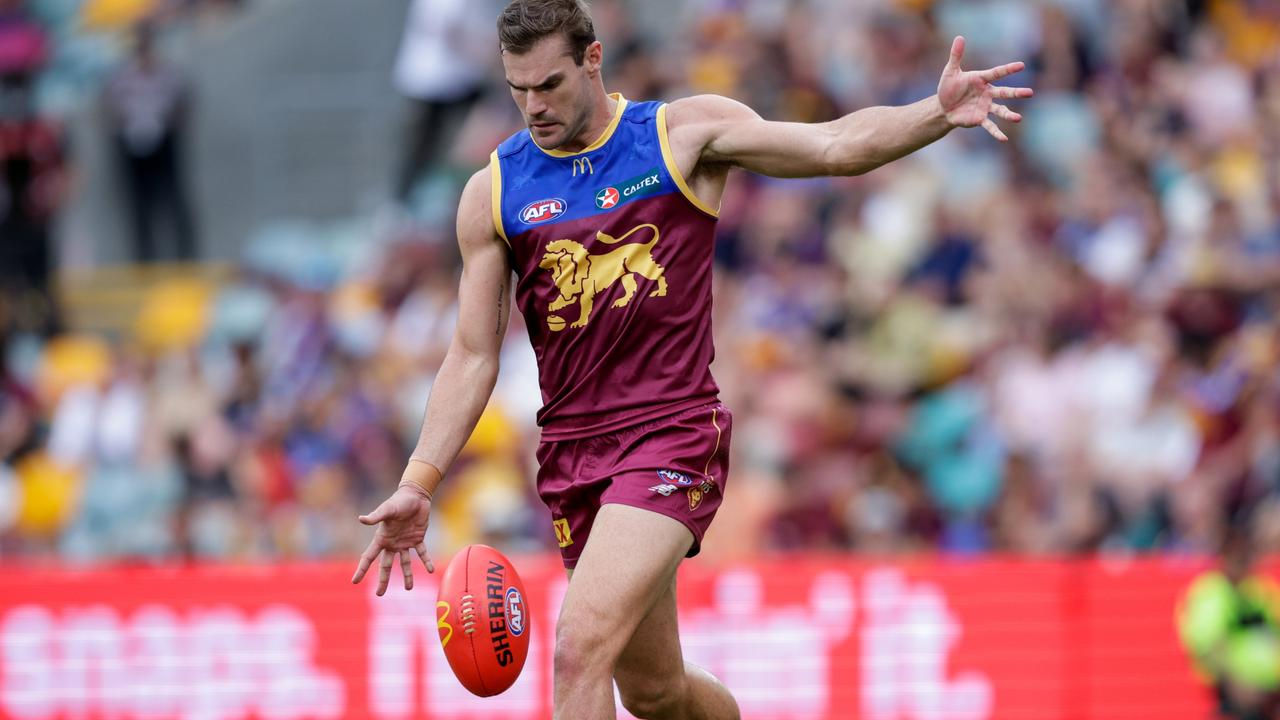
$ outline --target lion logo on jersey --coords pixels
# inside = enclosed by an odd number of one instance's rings
[[[582,328],[588,324],[593,308],[595,296],[619,281],[623,285],[624,295],[612,304],[613,308],[624,307],[630,303],[637,290],[636,275],[655,281],[658,286],[648,297],[661,297],[668,294],[664,268],[655,261],[651,251],[660,238],[659,228],[651,224],[642,224],[616,238],[603,232],[597,232],[597,240],[610,245],[620,243],[641,230],[648,229],[654,234],[649,243],[629,243],[602,254],[590,254],[582,244],[572,240],[562,239],[549,242],[538,266],[551,273],[560,295],[548,305],[548,312],[554,313],[575,303],[579,305],[579,318],[567,327]],[[556,315],[547,315],[548,326],[553,332],[566,328],[564,319]]]

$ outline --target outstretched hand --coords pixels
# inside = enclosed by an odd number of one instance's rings
[[[973,127],[981,125],[987,132],[1001,142],[1007,142],[1008,138],[990,116],[1013,122],[1020,122],[1022,116],[994,100],[1005,99],[1030,98],[1033,94],[1032,88],[995,86],[994,82],[1024,69],[1024,62],[1015,62],[980,71],[963,71],[960,66],[965,47],[965,39],[958,35],[953,42],[949,60],[942,74],[937,91],[937,96],[948,121],[956,127]]]
[[[413,588],[412,553],[416,553],[430,574],[434,572],[434,565],[426,551],[424,541],[431,505],[430,497],[424,492],[403,485],[371,513],[358,517],[361,523],[377,527],[373,538],[361,557],[351,582],[359,583],[375,560],[381,555],[379,582],[376,594],[381,597],[386,591],[390,578],[393,563],[398,557],[406,591]]]

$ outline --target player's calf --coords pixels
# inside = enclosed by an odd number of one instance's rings
[[[690,706],[696,709],[689,717],[710,720],[742,720],[739,707],[729,690],[716,677],[706,670],[690,663],[685,663],[687,683],[689,690]]]
[[[684,674],[682,673],[674,677],[651,675],[644,677],[620,674],[615,677],[623,706],[630,714],[642,720],[661,720],[684,717],[683,713],[688,704],[688,688]]]
[[[623,705],[629,713],[642,720],[740,720],[740,712],[735,700],[725,687],[712,675],[698,666],[686,662],[681,673],[674,676],[663,676],[636,672],[620,673],[615,677]]]

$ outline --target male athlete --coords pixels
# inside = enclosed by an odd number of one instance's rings
[[[378,526],[352,580],[358,583],[380,554],[379,596],[387,587],[394,558],[398,556],[406,589],[412,588],[411,552],[434,571],[423,542],[434,492],[469,435],[493,391],[511,298],[524,315],[538,359],[543,400],[537,486],[571,577],[558,623],[554,661],[554,715],[558,720],[615,718],[612,682],[616,681],[624,706],[638,718],[739,718],[738,706],[724,686],[704,670],[683,662],[677,633],[676,570],[682,559],[695,554],[726,489],[731,420],[708,369],[713,356],[711,323],[712,249],[717,211],[728,171],[732,166],[779,178],[862,174],[938,140],[954,128],[981,126],[1000,141],[1008,140],[988,115],[1017,123],[1021,116],[994,100],[1031,97],[1031,90],[991,84],[1023,67],[1019,62],[976,73],[960,70],[965,40],[956,37],[935,96],[904,107],[874,107],[823,124],[769,123],[741,103],[718,96],[697,96],[669,103],[635,102],[606,92],[602,76],[602,53],[584,0],[512,0],[497,22],[506,81],[528,127],[504,141],[466,186],[460,201],[457,229],[463,260],[456,335],[434,383],[420,439],[395,493],[360,522]]]

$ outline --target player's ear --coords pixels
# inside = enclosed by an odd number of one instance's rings
[[[586,68],[589,75],[593,77],[599,74],[602,65],[603,57],[603,51],[601,42],[597,40],[592,42],[586,49],[583,63]]]

